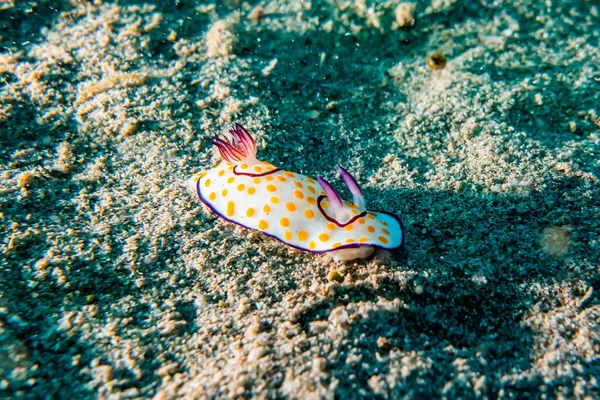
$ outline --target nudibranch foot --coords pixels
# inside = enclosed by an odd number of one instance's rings
[[[337,260],[346,260],[369,257],[377,248],[392,250],[402,247],[404,240],[404,230],[400,218],[394,214],[366,209],[364,196],[355,178],[341,166],[337,166],[338,171],[353,197],[353,203],[343,200],[335,189],[322,177],[314,178],[284,170],[256,158],[257,150],[255,140],[244,127],[237,123],[229,130],[233,139],[216,136],[213,142],[224,161],[214,168],[195,174],[188,182],[189,187],[212,212],[224,219],[250,229],[258,230],[294,248],[315,253],[327,253]]]
[[[334,250],[328,253],[335,261],[348,261],[350,260],[367,258],[372,255],[375,251],[375,247],[359,247],[355,248],[347,248],[339,250]]]

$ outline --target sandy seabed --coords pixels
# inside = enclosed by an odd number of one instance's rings
[[[600,225],[600,62],[600,4],[596,1],[391,0],[239,1],[34,1],[0,0],[0,398],[343,398],[597,398],[600,394]],[[220,162],[209,141],[238,121],[257,136],[260,158],[291,171],[323,177],[341,187],[334,165],[343,164],[362,184],[368,207],[400,214],[406,227],[406,246],[400,251],[346,263],[294,250],[274,240],[223,221],[208,212],[183,185],[190,175]]]

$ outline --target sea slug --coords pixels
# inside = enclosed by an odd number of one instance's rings
[[[188,180],[189,187],[209,209],[224,219],[250,229],[258,230],[294,248],[315,253],[327,253],[337,260],[348,260],[368,257],[378,248],[393,250],[402,246],[404,241],[403,225],[399,217],[391,213],[367,210],[361,189],[352,175],[339,165],[337,170],[353,196],[353,202],[344,201],[333,187],[322,177],[314,178],[280,169],[269,163],[256,158],[257,147],[254,138],[238,123],[229,131],[234,138],[230,141],[223,137],[215,136],[213,144],[217,147],[223,160],[217,167],[197,173]]]

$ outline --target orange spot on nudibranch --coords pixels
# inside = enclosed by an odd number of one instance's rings
[[[303,187],[303,184],[300,182],[296,180],[294,180],[294,183],[296,187],[301,188]]]
[[[244,163],[243,165],[242,163],[240,167],[243,169],[247,169],[248,168],[248,164]]]
[[[212,201],[216,199],[216,193],[212,192],[211,192],[209,196],[209,199]]]
[[[299,199],[303,199],[304,197],[303,193],[301,192],[303,191],[298,190],[294,190],[294,196]]]
[[[284,175],[292,178],[296,175],[295,174],[289,171],[284,171]]]
[[[246,212],[247,217],[251,217],[253,216],[255,212],[254,208],[248,208],[248,210]]]
[[[219,177],[221,177],[225,174],[225,170],[221,170],[218,174]]]
[[[316,202],[315,198],[311,197],[307,197],[307,199],[306,199],[308,203],[312,205],[316,204]]]
[[[311,193],[316,194],[316,189],[312,186],[308,186],[307,188]]]
[[[248,194],[252,195],[253,194],[256,192],[256,189],[252,187],[251,186],[248,190]]]
[[[313,211],[310,209],[306,209],[304,215],[305,213],[305,217],[309,219],[313,219],[315,215]]]
[[[222,196],[224,197],[227,196],[228,192],[227,188],[226,190],[225,188],[222,192]]]
[[[280,219],[280,225],[283,227],[288,227],[290,223],[289,219],[284,217]]]
[[[276,178],[277,180],[281,182],[285,182],[287,180],[282,176],[278,175]]]
[[[366,220],[364,218],[360,218],[357,220],[358,224],[362,224],[361,225],[366,223]]]
[[[257,172],[262,172],[262,168],[259,166],[254,166],[254,170]]]
[[[352,238],[349,238],[344,242],[349,243],[353,243],[356,241]]]
[[[245,189],[245,185],[243,184],[239,184],[237,187],[238,191],[243,191]]]
[[[234,207],[235,205],[233,201],[229,201],[227,205],[227,210],[226,212],[227,216],[232,217],[234,216]]]
[[[267,176],[264,178],[268,181],[273,181],[274,178],[271,176]]]
[[[254,178],[253,181],[255,184],[259,184],[261,183],[261,179],[259,178]]]
[[[268,223],[264,220],[260,220],[258,224],[258,228],[261,230],[266,230],[268,227]]]
[[[387,238],[383,236],[379,236],[378,238],[382,243],[386,244],[390,243],[389,242]]]
[[[264,205],[263,210],[266,213],[270,213],[271,209],[269,205]]]
[[[327,226],[328,229],[330,230],[334,230],[336,229],[336,225],[332,223],[328,223]]]
[[[324,242],[328,241],[329,239],[329,235],[325,233],[321,233],[319,236],[319,240],[323,241]]]
[[[210,179],[206,179],[205,182],[205,187],[209,187],[211,183]]]
[[[354,229],[354,227],[351,223],[350,225],[348,225],[344,228],[346,231],[350,231]]]
[[[373,226],[369,225],[367,228],[368,232],[373,233],[375,232],[375,228]]]
[[[300,230],[298,233],[298,239],[301,241],[305,241],[308,237],[308,233],[304,230]]]
[[[359,240],[360,243],[366,243],[368,240],[368,238],[366,237],[361,237]]]
[[[232,183],[233,183],[235,179],[234,177],[230,177],[229,179],[228,177],[227,183],[231,184]]]
[[[317,182],[313,179],[314,178],[308,177],[307,179],[309,182],[314,184],[315,183]]]
[[[382,232],[387,235],[390,235],[390,233],[386,228],[382,228]]]
[[[275,192],[277,190],[276,186],[275,186],[271,184],[270,184],[266,186],[266,189],[270,192]]]
[[[342,245],[340,244],[342,243],[337,242],[332,244],[332,248],[336,248]]]
[[[294,203],[290,202],[287,202],[286,205],[286,209],[291,212],[292,212],[296,211],[296,207]]]
[[[292,239],[292,232],[290,231],[286,231],[284,235],[284,238],[289,241]]]
[[[276,196],[272,196],[270,199],[270,201],[274,204],[278,204],[279,202],[279,198]]]
[[[314,250],[316,247],[316,245],[314,241],[311,241],[309,244],[309,249]]]

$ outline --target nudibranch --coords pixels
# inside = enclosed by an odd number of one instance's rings
[[[336,168],[353,197],[353,202],[344,201],[333,187],[320,176],[316,179],[300,174],[280,169],[269,163],[256,158],[257,147],[254,138],[239,123],[229,130],[234,139],[215,136],[213,141],[223,160],[217,167],[196,174],[187,182],[190,188],[209,209],[224,219],[250,229],[258,230],[296,249],[316,253],[327,253],[337,260],[347,260],[369,257],[376,248],[392,250],[402,247],[404,240],[403,226],[399,217],[391,213],[367,210],[362,192],[354,177],[340,165]]]

